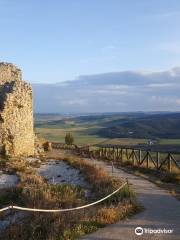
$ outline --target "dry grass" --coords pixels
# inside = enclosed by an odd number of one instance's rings
[[[120,167],[124,169],[123,170],[134,174],[138,176],[140,176],[154,183],[160,187],[165,189],[171,193],[171,194],[179,200],[180,200],[180,181],[179,179],[180,175],[175,173],[171,173],[159,171],[156,171],[152,169],[142,168],[134,166],[132,164],[128,164],[130,165],[125,165]],[[117,166],[118,168],[118,165]]]
[[[121,179],[110,176],[107,172],[103,170],[103,169],[96,166],[83,159],[77,157],[71,156],[72,157],[67,157],[62,159],[64,160],[73,167],[80,169],[86,180],[91,184],[93,188],[93,192],[95,193],[95,197],[97,198],[103,197],[111,193],[119,187],[122,183]],[[122,200],[122,199],[129,198],[130,200],[130,194],[132,199],[136,199],[135,198],[133,191],[126,186],[125,186],[122,190],[111,198],[110,199],[111,202],[118,202]]]
[[[83,235],[96,230],[100,227],[113,223],[138,211],[139,208],[135,200],[135,197],[129,188],[125,187],[117,194],[102,204],[87,209],[74,212],[64,213],[29,213],[25,218],[22,223],[13,224],[5,231],[1,234],[0,239],[13,240],[30,240],[69,240],[76,239]],[[4,193],[4,198],[0,195],[1,205],[18,204],[29,207],[45,208],[49,209],[66,208],[84,205],[93,199],[85,199],[85,194],[83,189],[70,185],[53,185],[47,184],[43,178],[38,175],[31,165],[22,159],[12,159],[6,165],[6,167],[16,172],[20,179],[20,182],[17,187],[12,190],[12,195],[8,192]],[[122,183],[119,179],[115,179],[111,177],[104,171],[76,157],[72,157],[64,159],[73,167],[79,168],[86,178],[87,181],[91,184],[93,191],[92,197],[97,200],[97,199],[110,193],[119,187]]]
[[[99,209],[96,216],[96,220],[99,224],[103,225],[112,224],[115,222],[116,222],[121,219],[123,219],[130,215],[131,213],[133,214],[135,210],[135,208],[133,208],[131,203],[128,200],[126,203],[126,201],[122,203],[121,203],[116,206],[113,207],[113,206],[108,207],[106,206]]]
[[[155,176],[158,176],[158,179],[163,182],[171,183],[180,184],[180,170],[177,170],[177,168],[174,168],[172,172],[169,172],[165,170],[164,171],[160,170],[159,171],[152,166],[150,164],[149,168],[146,168],[146,166],[135,166],[131,161],[127,161],[127,162],[120,163],[122,164],[120,165],[131,169],[137,172],[138,172]]]

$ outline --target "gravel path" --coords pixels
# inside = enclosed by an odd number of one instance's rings
[[[87,183],[82,175],[78,169],[72,167],[65,162],[63,161],[57,161],[50,159],[45,163],[43,164],[38,168],[37,167],[37,172],[42,176],[46,178],[50,184],[71,184],[77,186],[81,186],[79,187],[85,188],[89,187],[88,183]]]
[[[166,191],[158,187],[154,184],[142,178],[115,168],[113,175],[123,178],[128,178],[130,184],[132,184],[132,187],[137,194],[138,201],[144,206],[145,210],[142,212],[137,214],[130,218],[108,226],[99,230],[92,234],[86,236],[81,239],[88,240],[134,240],[139,239],[144,240],[148,239],[153,240],[167,240],[165,239],[174,240],[180,240],[180,202],[177,200]],[[157,234],[144,233],[140,236],[135,235],[135,228],[141,226],[144,232],[146,230],[143,228],[158,229],[173,229],[173,233],[165,234],[155,233]],[[112,167],[103,162],[93,160],[95,164],[104,168],[109,172],[112,173]]]
[[[18,178],[16,175],[2,174],[0,174],[0,189],[7,188],[15,187],[17,184],[19,179]]]

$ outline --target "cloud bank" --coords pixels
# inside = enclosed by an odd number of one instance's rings
[[[140,72],[128,71],[107,73],[79,76],[76,80],[53,84],[33,84],[34,94],[34,103],[35,113],[74,113],[105,112],[143,111],[180,111],[180,67],[177,67],[170,70],[158,72],[146,72],[138,71]]]

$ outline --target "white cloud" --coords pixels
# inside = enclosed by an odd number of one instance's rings
[[[166,105],[171,104],[180,105],[180,98],[170,97],[155,96],[151,96],[151,101],[161,104],[168,104]]]
[[[87,104],[87,100],[85,99],[73,99],[69,100],[66,100],[61,102],[62,105],[72,105],[70,106],[74,105],[77,105],[82,106]]]
[[[180,67],[176,67],[174,68],[173,68],[169,71],[171,76],[174,77],[175,77],[179,76],[180,78]]]
[[[110,85],[104,85],[100,86],[102,85],[97,86],[94,88],[92,90],[94,94],[103,94],[108,95],[106,94],[111,95],[123,95],[128,94],[128,89],[129,91],[130,86],[121,84],[120,85],[114,84]]]
[[[153,84],[148,84],[147,87],[154,88],[163,88],[174,87],[175,85],[175,87],[178,85],[171,83],[151,83]]]
[[[100,89],[99,90],[95,90],[94,93],[98,94],[102,94],[117,95],[124,95],[128,93],[127,91],[115,90]]]
[[[104,86],[105,89],[110,90],[117,90],[128,89],[131,87],[129,85],[125,85],[121,84],[117,85],[119,84],[115,85],[114,83],[114,85],[110,85]]]
[[[180,106],[180,99],[179,95],[180,89],[180,68],[178,67],[169,70],[141,74],[141,72],[128,71],[97,74],[93,75],[82,76],[73,81],[61,85],[55,84],[51,86],[47,85],[35,85],[36,112],[41,112],[45,105],[48,112],[66,111],[70,112],[87,111],[95,112],[110,111],[116,111],[163,110],[179,110]]]
[[[176,99],[176,104],[179,105],[180,105],[180,99]]]
[[[151,100],[156,102],[160,102],[164,103],[168,102],[172,102],[172,100],[170,98],[158,96],[151,96]]]

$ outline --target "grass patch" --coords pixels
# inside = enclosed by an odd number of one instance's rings
[[[121,163],[122,166],[132,170],[135,172],[143,173],[148,175],[152,175],[153,176],[158,177],[159,180],[163,182],[171,183],[180,184],[180,174],[178,170],[175,168],[173,171],[175,172],[169,172],[164,169],[164,171],[160,170],[158,171],[157,169],[153,168],[148,168],[141,166],[134,166],[131,161],[125,161]]]
[[[23,220],[23,223],[13,224],[1,234],[3,239],[26,240],[32,239],[33,240],[70,240],[77,239],[85,234],[93,232],[99,228],[116,222],[140,210],[133,192],[126,186],[119,192],[101,204],[88,208],[76,211],[64,213],[29,213],[27,217]],[[78,187],[67,184],[63,185],[54,185],[48,184],[43,178],[38,175],[31,165],[22,159],[16,159],[8,161],[7,166],[15,171],[20,178],[20,182],[17,188],[15,188],[11,195],[5,195],[4,200],[2,197],[2,205],[15,204],[28,207],[44,208],[49,209],[69,208],[84,205],[105,196],[118,188],[122,184],[121,180],[115,178],[110,176],[101,169],[77,157],[69,157],[62,159],[69,163],[72,167],[78,168],[92,187],[93,191],[91,197],[87,198],[83,189]]]
[[[14,187],[10,189],[2,189],[0,192],[0,208],[4,207],[5,205],[9,205],[13,203],[11,202],[20,202],[22,203],[21,199],[22,189],[23,188],[18,187]]]
[[[141,167],[133,166],[132,164],[126,165],[126,164],[122,166],[124,170],[134,174],[138,176],[140,176],[156,184],[160,187],[165,189],[168,191],[179,200],[180,200],[180,177],[179,173],[171,173],[164,171],[156,171],[153,169],[149,169]],[[118,168],[118,163],[117,166]]]

